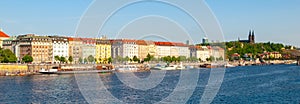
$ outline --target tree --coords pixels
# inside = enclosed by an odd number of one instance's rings
[[[60,57],[60,61],[61,63],[65,63],[67,61],[65,57],[61,56],[63,57]]]
[[[136,57],[138,56],[134,56],[133,59],[134,62],[139,62],[140,60],[140,59]]]
[[[87,59],[89,63],[90,62],[91,63],[95,61],[95,58],[91,55],[87,57],[89,58]]]
[[[127,61],[125,62],[130,61],[130,59],[127,55],[124,59],[124,61]]]
[[[111,57],[108,58],[108,63],[112,63],[112,61],[113,61]]]
[[[59,56],[56,56],[54,57],[56,61],[60,61],[61,60]]]
[[[68,60],[71,64],[73,61],[73,57],[71,56],[69,56]]]
[[[14,53],[10,50],[8,49],[3,49],[5,50],[1,49],[0,50],[0,61],[6,63],[13,63],[17,62],[18,59],[17,58]]]
[[[177,60],[178,62],[183,61],[187,61],[187,60],[186,56],[179,56]]]
[[[84,58],[84,63],[87,63],[88,61],[88,59],[86,58]]]
[[[29,55],[25,55],[22,59],[22,62],[28,63],[33,62],[33,57]]]
[[[177,60],[178,59],[174,56],[173,55],[170,62],[176,62]]]
[[[80,62],[78,63],[82,63],[83,59],[80,57],[78,61]]]

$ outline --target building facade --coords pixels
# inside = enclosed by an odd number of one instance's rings
[[[49,36],[49,37],[52,41],[52,51],[53,49],[52,63],[59,63],[59,60],[55,60],[55,56],[64,57],[66,58],[64,59],[68,59],[69,55],[69,45],[68,38],[64,37],[56,36]]]
[[[89,56],[91,56],[95,57],[96,53],[96,40],[91,38],[81,38],[82,42],[81,48],[82,52],[82,59],[84,60],[88,59]]]
[[[115,58],[121,57],[125,58],[126,57],[133,58],[134,56],[138,57],[139,56],[138,51],[139,53],[138,48],[138,44],[136,44],[136,40],[123,39],[120,39],[116,40],[112,40],[112,57]]]
[[[100,39],[96,39],[96,55],[95,57],[97,61],[95,62],[98,63],[102,63],[107,64],[108,62],[108,58],[111,58],[111,41],[104,38]]]
[[[156,48],[156,53],[155,57],[158,58],[164,57],[167,56],[173,56],[177,57],[181,56],[190,57],[190,52],[189,48],[186,44],[182,43],[170,42],[155,42]]]
[[[19,61],[23,61],[21,60],[25,55],[29,55],[33,57],[33,62],[31,63],[51,63],[53,58],[52,57],[53,55],[52,42],[51,38],[44,36],[36,36],[33,34],[30,34],[26,35],[18,37],[16,41],[12,41],[12,46],[15,54]]]
[[[81,47],[83,42],[82,42],[80,38],[68,38],[69,44],[69,57],[72,56],[73,60],[72,64],[73,63],[77,64],[80,63],[79,60],[80,57],[81,59],[82,55],[82,49]]]

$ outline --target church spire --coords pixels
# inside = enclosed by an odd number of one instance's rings
[[[251,39],[252,39],[252,43],[255,43],[255,33],[253,29]]]

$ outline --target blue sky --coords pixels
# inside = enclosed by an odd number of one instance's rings
[[[246,39],[248,34],[249,29],[254,29],[256,33],[256,40],[259,42],[269,42],[267,41],[284,43],[290,45],[300,46],[299,38],[300,34],[299,26],[300,22],[298,19],[300,18],[300,0],[206,0],[206,1],[218,20],[223,30],[226,41],[235,40],[239,37],[242,39]],[[81,17],[92,2],[92,0],[1,0],[1,5],[0,26],[7,34],[12,35],[31,33],[42,35],[63,35],[70,36],[74,35],[78,23]],[[143,14],[154,14],[166,16],[177,22],[191,32],[190,34],[195,42],[200,42],[204,35],[191,21],[188,16],[185,16],[182,11],[161,4],[149,3],[129,7],[115,15],[115,19],[111,19],[112,22],[108,22],[106,29],[112,31],[105,31],[99,35],[107,34],[110,37],[114,37],[115,28],[122,23],[129,22],[128,20]],[[149,11],[145,12],[145,10],[153,10],[153,7],[157,7],[157,12]],[[183,43],[186,39],[180,38]]]

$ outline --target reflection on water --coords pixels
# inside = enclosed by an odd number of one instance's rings
[[[212,103],[300,103],[300,68],[292,65],[276,65],[274,66],[263,66],[241,67],[226,69],[225,79],[220,89],[220,91]],[[78,103],[87,103],[80,92],[74,75],[38,75],[19,77],[0,77],[0,103],[71,103],[69,104]],[[168,71],[161,83],[154,88],[144,91],[131,88],[122,83],[114,73],[103,73],[99,74],[105,86],[111,93],[115,97],[127,103],[154,103],[163,99],[171,93],[178,82],[180,71]],[[200,74],[197,86],[192,96],[187,103],[198,103],[206,85],[210,72],[209,70],[200,70]],[[140,73],[134,73],[140,78],[147,78],[151,72],[138,72]],[[188,70],[192,72],[196,70]],[[198,80],[196,79],[188,79],[191,80]]]

